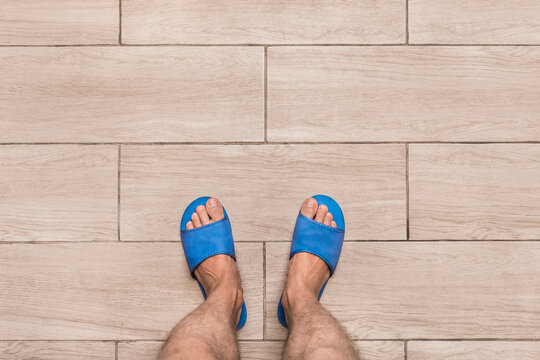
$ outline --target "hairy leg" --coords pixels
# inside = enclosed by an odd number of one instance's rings
[[[220,279],[213,285],[209,287],[202,282],[208,295],[208,299],[177,324],[170,334],[160,353],[159,360],[200,359],[238,359],[239,355],[236,337],[236,325],[239,319],[243,298],[238,274],[235,281],[234,276],[230,278]],[[236,271],[236,265],[233,259],[225,255],[218,255],[205,260],[206,268],[222,269],[227,267]],[[205,277],[197,275],[198,280]],[[195,272],[200,272],[200,265]]]
[[[288,296],[283,298],[283,303],[289,328],[289,334],[283,357],[285,359],[311,359],[315,360],[332,359],[358,359],[354,345],[344,330],[326,309],[318,302],[316,297],[311,294],[298,294],[295,296]]]
[[[191,313],[178,323],[171,332],[160,353],[159,360],[171,360],[190,359],[199,360],[214,359],[235,360],[239,358],[238,346],[236,338],[236,326],[239,320],[243,299],[243,295],[239,273],[235,261],[227,255],[215,255],[202,262],[193,272],[202,285],[207,295],[207,299]],[[187,226],[188,229],[200,227],[224,218],[223,209],[218,199],[210,198],[206,205],[198,207]]]
[[[348,360],[359,359],[354,344],[345,331],[331,314],[318,302],[317,297],[322,287],[330,275],[330,270],[325,262],[315,255],[308,253],[297,253],[290,259],[285,290],[283,294],[282,301],[289,330],[289,334],[283,357],[285,359],[307,359],[320,360],[338,359]],[[302,214],[320,222],[331,223],[327,218],[327,209],[322,206],[317,207],[317,202],[310,198],[305,201],[301,209]]]

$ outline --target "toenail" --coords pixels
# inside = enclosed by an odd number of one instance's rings
[[[322,210],[328,210],[327,206],[325,205],[321,205],[318,207]]]
[[[209,198],[208,204],[209,206],[214,207],[218,205],[218,203],[216,199],[212,198],[210,200]]]
[[[317,203],[315,199],[311,198],[310,198],[307,203],[307,206],[310,207],[316,207],[317,205]]]
[[[198,205],[200,206],[197,206],[196,210],[201,211],[205,209],[206,208],[202,205]]]

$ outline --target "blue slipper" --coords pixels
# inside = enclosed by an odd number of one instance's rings
[[[293,257],[296,253],[305,252],[311,253],[319,257],[326,262],[330,270],[330,277],[335,271],[340,255],[344,238],[345,228],[344,216],[340,207],[334,199],[324,195],[316,195],[312,197],[318,202],[318,205],[326,205],[329,211],[333,216],[333,221],[336,221],[337,229],[315,221],[299,213],[297,219],[293,235],[290,252],[289,259]],[[281,324],[285,327],[287,326],[284,310],[280,299],[277,312],[278,318]],[[327,283],[325,282],[320,291],[318,297],[320,299]]]
[[[203,261],[212,256],[220,254],[225,254],[231,256],[236,262],[231,226],[227,213],[224,208],[224,218],[201,227],[192,229],[186,229],[186,225],[191,219],[191,215],[196,212],[196,208],[200,205],[205,206],[207,201],[211,197],[205,196],[194,200],[184,211],[181,222],[181,239],[184,252],[192,277],[196,279],[205,299],[207,296],[202,286],[193,273],[194,269]],[[247,311],[245,302],[244,301],[237,329],[241,329],[245,324],[247,317]]]

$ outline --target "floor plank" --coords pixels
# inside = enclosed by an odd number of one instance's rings
[[[79,44],[117,44],[119,37],[119,5],[118,0],[50,0],[46,1],[36,0],[1,0],[0,5],[0,12],[3,16],[0,20],[0,45],[56,45]]]
[[[510,341],[448,341],[444,342],[438,341],[429,342],[411,341],[408,344],[407,359],[412,360],[490,360],[495,359],[518,360],[535,360],[540,358],[540,342]]]
[[[356,344],[362,360],[403,360],[404,356],[404,344],[400,341],[357,341]],[[241,359],[246,360],[280,360],[282,354],[284,342],[280,341],[263,342],[261,341],[239,341]],[[142,360],[153,359],[157,355],[163,342],[136,341],[138,342],[121,342],[118,346],[118,360]]]
[[[136,341],[134,342],[120,342],[118,345],[118,360],[143,360],[154,359],[156,358],[163,343],[163,341]]]
[[[540,321],[540,242],[408,242],[346,242],[334,279],[330,280],[321,301],[356,339],[453,339],[501,338],[516,339],[537,337]],[[289,243],[267,243],[266,248],[266,339],[285,339],[286,331],[278,322],[276,314],[277,305],[283,286],[289,249]]]
[[[2,341],[0,344],[0,360],[71,360],[75,359],[80,360],[115,360],[115,342],[64,342],[38,341],[6,342]]]
[[[18,145],[0,145],[0,241],[66,241],[117,240],[117,193],[118,147],[105,145],[95,146],[67,145],[38,145],[34,146]]]
[[[0,142],[161,142],[262,141],[264,136],[263,77],[264,51],[262,47],[48,47],[44,48],[4,48],[0,54],[0,116],[2,127]]]
[[[540,47],[425,47],[419,46],[399,47],[271,47],[268,51],[268,141],[514,141],[540,141],[540,124],[538,120],[540,91]]]
[[[511,2],[503,0],[485,0],[475,1],[459,0],[441,1],[419,0],[409,0],[408,7],[409,17],[409,43],[418,43],[471,44],[540,44],[540,2],[533,0],[515,0]]]
[[[355,341],[359,355],[361,360],[404,360],[404,346],[403,342],[399,341]]]
[[[409,187],[410,227],[411,239],[425,240],[436,239],[540,239],[540,144],[482,144],[452,145],[414,144],[409,146]]]
[[[205,145],[199,146],[181,145],[177,146],[122,146],[121,173],[121,240],[177,240],[179,236],[179,222],[182,211],[195,197],[206,195],[215,196],[221,199],[232,221],[236,241],[260,241],[289,240],[300,205],[306,197],[320,193],[332,195],[341,205],[348,221],[346,239],[406,239],[405,186],[405,145]]]
[[[18,244],[0,244],[0,326],[0,340],[103,340],[164,339],[174,324],[202,302],[202,295],[196,283],[189,274],[179,243],[115,243]],[[239,334],[240,339],[262,339],[263,293],[263,265],[262,244],[245,243],[236,245],[240,273],[242,277],[248,309],[248,321]]]
[[[122,43],[170,43],[207,44],[247,43],[266,44],[359,43],[405,43],[405,2],[400,0],[385,0],[366,2],[347,0],[336,2],[305,0],[278,1],[236,0],[229,1],[225,4],[219,4],[210,0],[123,0],[122,5]]]

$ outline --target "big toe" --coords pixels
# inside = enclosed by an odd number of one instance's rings
[[[301,207],[301,214],[311,219],[313,219],[314,218],[316,213],[317,213],[318,205],[317,201],[313,198],[307,198],[303,203]]]
[[[216,221],[220,220],[224,218],[224,212],[223,207],[219,200],[215,198],[209,198],[206,204],[206,210],[210,217],[211,221]]]

